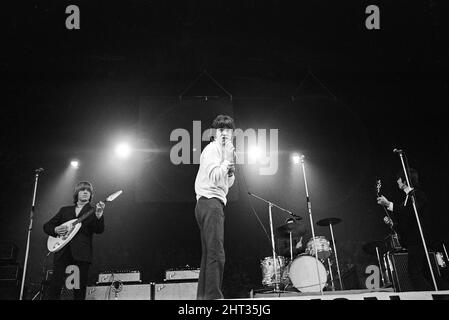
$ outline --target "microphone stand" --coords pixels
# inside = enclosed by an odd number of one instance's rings
[[[24,267],[22,277],[20,296],[19,300],[23,300],[23,294],[26,275],[28,258],[29,254],[30,239],[31,233],[33,226],[34,213],[35,207],[35,202],[37,190],[38,181],[40,172],[44,171],[44,169],[40,168],[35,170],[35,178],[34,189],[33,193],[32,204],[30,212],[29,221],[28,234],[27,239],[26,250],[25,254]]]
[[[419,230],[421,238],[425,251],[426,257],[434,286],[435,287],[435,291],[438,291],[438,289],[433,270],[430,260],[428,251],[424,237],[419,217],[416,205],[416,201],[414,193],[412,191],[411,195],[412,203]],[[405,165],[403,157],[403,151],[399,150],[398,151],[402,165],[407,183],[407,185],[411,188],[413,188],[409,180],[408,173],[407,175],[408,170]]]
[[[321,279],[319,271],[318,262],[318,253],[316,248],[315,237],[314,226],[312,212],[310,199],[308,191],[307,181],[306,177],[304,161],[304,156],[303,154],[300,158],[303,171],[304,181],[305,185],[306,197],[307,204],[309,215],[309,219],[311,227],[313,243],[313,248],[315,255],[316,267],[317,271],[318,283],[318,287],[319,285],[321,295],[323,295],[323,291],[321,287]]]
[[[268,204],[269,210],[270,232],[271,230],[271,240],[273,259],[274,264],[275,282],[275,292],[280,292],[280,281],[279,276],[280,278],[280,271],[278,275],[278,271],[277,262],[277,257],[275,249],[274,234],[273,228],[272,213],[272,207],[275,207],[289,214],[294,217],[299,217],[290,211],[280,207],[277,205],[256,195],[249,192],[248,193],[248,194]]]

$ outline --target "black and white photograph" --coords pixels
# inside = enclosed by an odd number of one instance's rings
[[[171,300],[170,313],[188,319],[223,317],[275,317],[280,303],[287,308],[313,300],[449,300],[449,211],[445,205],[449,191],[449,152],[447,114],[449,103],[449,2],[440,0],[356,1],[154,0],[103,1],[99,0],[27,0],[2,3],[0,64],[3,92],[0,132],[0,300],[54,301],[59,300]]]

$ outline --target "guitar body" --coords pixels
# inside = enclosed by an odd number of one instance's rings
[[[81,222],[74,224],[78,219],[73,219],[61,224],[64,226],[68,226],[69,230],[64,236],[60,236],[56,237],[49,236],[47,243],[47,247],[50,252],[56,252],[62,249],[65,245],[69,243],[74,236],[76,235],[80,228],[81,228],[82,224]]]
[[[62,224],[62,226],[67,226],[69,231],[63,236],[54,237],[50,236],[47,241],[47,247],[49,251],[54,253],[60,250],[69,243],[78,232],[82,225],[82,222],[90,216],[95,212],[95,207],[89,210],[89,211],[79,218],[70,220]],[[124,191],[120,190],[112,194],[105,199],[106,202],[110,202],[116,199]]]

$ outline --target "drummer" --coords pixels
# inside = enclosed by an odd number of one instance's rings
[[[305,249],[305,244],[310,237],[308,234],[309,233],[305,223],[301,223],[296,221],[292,218],[288,218],[283,226],[294,226],[292,233],[292,245],[293,259],[300,254],[304,253]],[[278,255],[283,256],[290,259],[290,235],[283,227],[278,228],[276,236],[276,251]]]

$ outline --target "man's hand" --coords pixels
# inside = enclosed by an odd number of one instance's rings
[[[235,169],[235,165],[233,163],[229,163],[227,168],[228,170],[228,177],[230,177],[234,175]]]
[[[96,206],[96,212],[95,212],[97,219],[100,219],[102,217],[105,206],[105,202],[104,204],[101,200]]]
[[[384,222],[388,225],[393,226],[393,222],[392,219],[387,216],[385,216],[383,220],[384,220]]]
[[[377,198],[377,204],[387,207],[390,205],[390,201],[386,198],[383,196],[381,196]]]
[[[69,230],[69,228],[65,225],[62,225],[55,227],[55,233],[61,236],[64,236]]]

